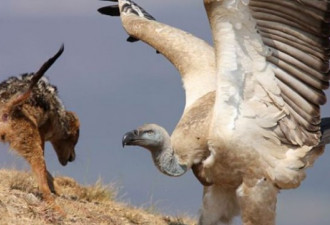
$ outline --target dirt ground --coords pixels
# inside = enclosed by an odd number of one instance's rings
[[[133,207],[116,201],[116,188],[109,185],[104,185],[99,182],[90,186],[85,186],[79,185],[74,179],[67,177],[55,177],[54,180],[56,194],[56,203],[65,213],[65,215],[61,215],[43,201],[34,178],[31,173],[12,170],[0,170],[0,225],[42,225],[46,224],[67,225],[81,225],[85,224],[92,225],[128,225],[132,224],[155,225],[181,225],[185,224],[190,225],[196,224],[196,222],[188,218],[175,218],[154,213],[150,213],[143,209]]]

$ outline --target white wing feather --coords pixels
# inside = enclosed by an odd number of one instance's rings
[[[210,141],[221,156],[227,152],[238,152],[241,162],[237,168],[248,169],[251,164],[260,164],[270,178],[279,186],[285,188],[294,187],[298,185],[304,176],[303,168],[312,164],[306,159],[309,152],[321,141],[319,105],[325,103],[326,99],[322,89],[328,88],[329,68],[327,47],[329,43],[329,32],[323,28],[329,23],[322,15],[326,15],[329,10],[327,4],[315,4],[303,1],[291,1],[251,0],[250,2],[238,0],[210,1],[204,0],[212,30],[216,53],[217,81],[215,111],[211,131],[212,137]],[[310,24],[306,25],[300,18],[307,18],[309,14],[312,18]],[[289,41],[295,39],[299,40],[294,44]],[[254,155],[256,159],[251,160],[250,155]],[[313,47],[307,47],[308,43],[312,43]],[[316,49],[317,54],[311,54]],[[288,16],[287,11],[293,12]]]

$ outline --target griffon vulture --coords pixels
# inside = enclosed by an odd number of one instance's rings
[[[123,138],[123,145],[135,145],[143,147],[150,151],[155,164],[161,172],[171,176],[180,176],[192,167],[196,176],[204,185],[203,206],[199,223],[204,225],[219,224],[230,224],[234,216],[240,214],[244,225],[274,225],[277,194],[280,189],[297,188],[305,177],[305,169],[311,166],[330,140],[330,118],[320,119],[320,105],[327,103],[323,90],[329,87],[330,5],[329,1],[289,0],[285,1],[269,0],[203,0],[213,35],[214,48],[190,34],[158,22],[141,8],[130,0],[119,0],[119,6],[110,6],[99,9],[101,13],[116,16],[120,15],[124,28],[130,36],[129,40],[142,40],[167,57],[180,72],[186,94],[186,105],[182,116],[171,136],[161,126],[154,124],[147,124],[125,134]]]

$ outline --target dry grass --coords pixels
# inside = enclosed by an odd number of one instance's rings
[[[67,214],[65,217],[60,216],[46,205],[42,200],[35,181],[31,173],[5,170],[0,170],[0,224],[9,225],[24,225],[28,224],[41,225],[47,224],[66,225],[85,225],[128,225],[132,224],[155,225],[170,225],[197,224],[186,217],[174,218],[161,215],[158,211],[156,214],[115,201],[117,190],[114,185],[103,185],[100,179],[93,185],[84,187],[80,185],[74,180],[68,177],[54,177],[54,187],[57,193],[56,202]]]
[[[117,191],[114,185],[104,185],[100,179],[93,185],[84,187],[78,184],[74,179],[67,177],[55,177],[54,181],[56,193],[64,197],[72,200],[76,200],[92,202],[101,202],[112,201],[116,199]]]

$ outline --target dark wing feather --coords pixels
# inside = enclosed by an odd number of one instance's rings
[[[320,143],[320,145],[325,145],[330,143],[330,118],[323,118],[321,124],[321,129],[322,135]]]
[[[101,14],[113,16],[120,16],[120,13],[118,5],[109,5],[111,6],[106,6],[98,9],[98,12],[102,13]]]

